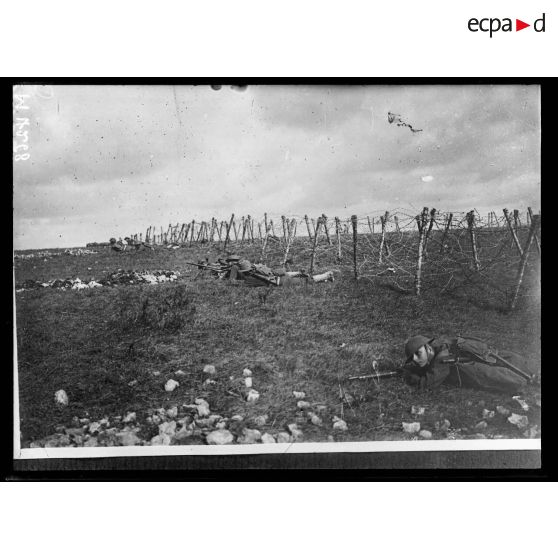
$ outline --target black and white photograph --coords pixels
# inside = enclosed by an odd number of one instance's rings
[[[209,80],[198,84],[75,84],[22,82],[13,87],[14,459],[144,456],[487,450],[541,450],[541,86],[533,83],[387,84],[226,83]]]

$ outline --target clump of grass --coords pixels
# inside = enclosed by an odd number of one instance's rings
[[[196,307],[188,294],[186,285],[177,284],[175,285],[162,285],[155,289],[149,286],[123,289],[118,301],[118,309],[115,320],[115,325],[124,331],[135,329],[175,332],[184,328],[187,324],[191,324],[196,311]]]

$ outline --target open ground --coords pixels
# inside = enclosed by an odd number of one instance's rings
[[[316,253],[315,272],[335,269],[334,282],[273,288],[265,299],[261,289],[249,287],[242,281],[222,280],[187,263],[207,258],[212,261],[224,255],[222,243],[194,243],[172,250],[157,245],[154,250],[115,252],[100,246],[94,254],[35,257],[14,260],[16,288],[28,280],[44,282],[68,278],[99,281],[117,269],[141,271],[170,270],[177,273],[178,280],[162,284],[119,285],[79,290],[46,288],[17,290],[16,299],[21,442],[23,448],[62,431],[104,419],[120,429],[127,414],[134,412],[134,443],[147,443],[160,432],[152,417],[157,409],[178,409],[177,419],[187,417],[197,397],[207,401],[212,413],[221,417],[239,442],[246,427],[276,436],[296,423],[306,441],[360,441],[417,439],[417,434],[403,432],[402,422],[417,422],[436,439],[540,437],[540,385],[530,385],[522,397],[529,407],[527,412],[509,395],[450,388],[419,392],[406,386],[400,378],[349,380],[350,376],[371,374],[374,359],[382,372],[394,370],[402,364],[404,341],[418,332],[431,336],[465,334],[484,339],[495,347],[522,352],[540,368],[539,256],[530,257],[519,303],[513,312],[508,312],[494,289],[486,291],[487,281],[457,282],[454,289],[429,288],[428,261],[425,265],[425,286],[420,298],[400,285],[408,277],[366,272],[371,250],[379,247],[364,234],[359,235],[358,280],[354,279],[348,234],[341,260],[334,246],[325,245]],[[296,237],[290,248],[293,269],[308,268],[309,240]],[[261,256],[261,244],[232,242],[227,248],[256,262]],[[519,429],[495,408],[500,407],[528,417],[529,428]],[[261,395],[256,402],[247,402],[243,369],[251,369],[253,386]],[[176,443],[205,444],[208,429],[201,426]],[[489,243],[508,262],[515,247],[496,241]],[[491,276],[496,285],[514,281],[506,267]],[[281,265],[284,253],[271,249],[265,258],[267,265]],[[55,406],[54,393],[62,388],[68,394],[68,406]],[[304,392],[309,408],[300,409],[292,391]],[[180,383],[171,393],[163,388],[170,378]],[[347,423],[347,430],[332,427],[336,416]],[[83,445],[82,436],[70,436],[69,445]],[[234,415],[243,416],[242,427],[232,425]],[[209,378],[203,367],[213,365],[217,372]],[[415,237],[402,241],[402,246],[414,246]],[[391,262],[387,259],[375,271],[388,269]],[[320,418],[311,421],[310,410]],[[398,252],[394,240],[391,254]]]

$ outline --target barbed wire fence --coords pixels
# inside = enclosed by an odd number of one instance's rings
[[[450,212],[424,207],[421,212],[403,208],[342,219],[338,217],[298,215],[292,216],[264,214],[258,221],[249,215],[238,217],[233,214],[228,221],[212,220],[171,225],[166,230],[148,227],[144,240],[154,245],[173,247],[209,244],[225,252],[240,251],[253,261],[273,265],[281,264],[313,274],[317,270],[330,269],[345,276],[381,282],[402,293],[419,296],[426,292],[446,293],[495,301],[512,311],[519,301],[537,295],[538,269],[541,251],[540,212],[536,215],[529,207],[526,212],[502,210],[481,215],[474,209],[468,212]],[[142,241],[143,234],[130,235],[133,239]]]

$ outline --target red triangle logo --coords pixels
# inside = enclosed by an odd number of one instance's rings
[[[516,19],[516,31],[519,31],[526,28],[530,26],[531,25],[522,21],[523,20]]]

